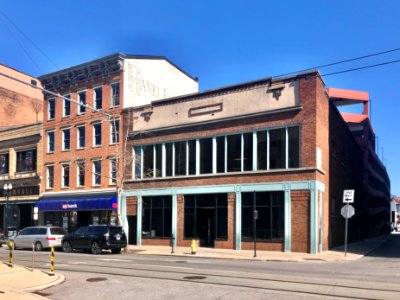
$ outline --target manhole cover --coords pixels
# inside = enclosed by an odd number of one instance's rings
[[[97,278],[89,278],[85,280],[88,282],[95,282],[106,281],[107,279],[108,278],[99,277]]]
[[[208,277],[204,276],[187,276],[182,279],[193,280],[198,280],[205,279]]]

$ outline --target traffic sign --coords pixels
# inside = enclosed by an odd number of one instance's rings
[[[353,203],[354,201],[354,190],[344,190],[343,195],[343,203]]]
[[[341,212],[342,217],[347,219],[352,217],[355,213],[354,207],[350,205],[346,205],[342,207]]]

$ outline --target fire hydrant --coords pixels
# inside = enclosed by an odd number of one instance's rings
[[[196,247],[197,247],[195,239],[192,239],[191,248],[191,253],[192,255],[196,254]]]

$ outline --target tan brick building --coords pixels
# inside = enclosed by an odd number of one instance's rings
[[[350,221],[350,240],[354,241],[369,234],[363,234],[362,210],[366,192],[363,183],[363,150],[358,144],[334,103],[328,96],[324,83],[316,70],[299,75],[280,79],[268,78],[190,95],[154,101],[149,104],[124,110],[124,122],[128,131],[127,149],[131,151],[132,163],[127,165],[122,199],[124,224],[129,233],[130,243],[148,245],[169,245],[172,236],[177,246],[189,246],[194,237],[201,246],[235,249],[253,249],[255,237],[257,241],[257,249],[317,253],[342,243],[344,219],[339,219],[343,190],[355,189],[355,205],[357,213]]]

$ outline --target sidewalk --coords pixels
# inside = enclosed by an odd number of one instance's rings
[[[0,299],[15,300],[30,300],[47,299],[31,292],[44,289],[48,287],[62,283],[66,278],[64,276],[57,273],[51,276],[44,272],[39,270],[30,271],[32,269],[16,265],[12,268],[8,266],[5,262],[0,262]]]
[[[359,259],[375,249],[390,238],[390,235],[388,235],[349,244],[347,248],[347,256],[345,256],[343,246],[317,254],[267,251],[257,251],[257,256],[254,257],[254,250],[242,250],[220,249],[197,247],[195,255],[191,254],[191,247],[174,247],[174,253],[171,253],[172,248],[165,246],[137,246],[129,245],[127,249],[127,253],[135,253],[143,255],[164,255],[182,257],[216,258],[225,259],[259,260],[266,261],[285,261],[289,262],[298,261],[343,261]]]

